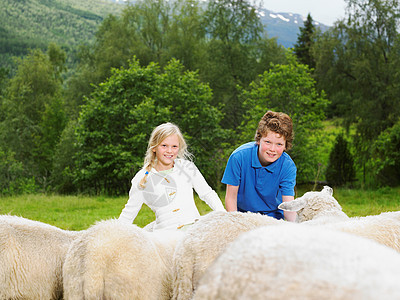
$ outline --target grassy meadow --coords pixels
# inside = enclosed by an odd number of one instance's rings
[[[56,226],[63,229],[74,230],[81,230],[86,229],[97,221],[114,218],[118,217],[127,200],[127,197],[83,196],[36,195],[20,195],[22,196],[4,197],[0,197],[0,214],[7,214],[21,216],[32,220],[36,220]],[[384,188],[376,190],[344,189],[339,188],[334,190],[334,196],[342,206],[344,212],[351,217],[356,216],[362,216],[378,214],[382,212],[391,211],[400,211],[400,187],[398,188]],[[142,227],[155,219],[154,213],[144,204],[134,223]],[[195,197],[196,204],[201,214],[209,212],[210,208],[202,201]],[[297,196],[303,195],[307,191],[298,189]],[[221,199],[224,199],[224,193],[220,193]]]

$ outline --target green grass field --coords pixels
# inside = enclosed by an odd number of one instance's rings
[[[8,214],[20,216],[33,220],[37,220],[43,222],[56,226],[63,229],[74,230],[81,230],[85,229],[99,221],[118,217],[127,200],[127,197],[109,197],[99,196],[95,197],[81,196],[34,195],[22,195],[24,196],[6,197],[0,197],[0,214]],[[334,196],[343,207],[343,211],[351,217],[356,216],[362,216],[378,214],[382,212],[391,211],[400,211],[400,188],[386,188],[372,191],[368,190],[334,189]],[[134,223],[141,227],[155,219],[154,213],[144,204]],[[196,205],[202,215],[210,211],[210,208],[195,196]],[[299,190],[297,196],[301,196],[305,191]],[[224,193],[221,193],[219,197],[224,198]]]

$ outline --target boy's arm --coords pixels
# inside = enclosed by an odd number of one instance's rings
[[[239,186],[235,186],[227,184],[226,190],[225,201],[225,206],[227,211],[237,211],[237,198]]]
[[[297,212],[295,211],[284,211],[284,217],[286,221],[295,222],[297,217]],[[294,200],[294,196],[282,196],[282,202],[289,202],[293,200]]]

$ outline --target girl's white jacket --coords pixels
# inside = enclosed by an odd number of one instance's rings
[[[208,184],[198,169],[193,162],[186,160],[176,159],[172,171],[166,174],[162,172],[157,172],[154,168],[149,172],[144,190],[138,184],[145,175],[146,170],[143,169],[138,172],[131,181],[132,185],[129,194],[129,199],[119,217],[121,221],[132,224],[143,204],[144,203],[152,209],[156,216],[156,220],[153,226],[153,230],[164,229],[171,229],[175,230],[180,228],[184,225],[190,224],[196,221],[200,216],[194,201],[193,188],[201,200],[205,201],[213,210],[221,211],[225,211],[221,201],[217,194]]]

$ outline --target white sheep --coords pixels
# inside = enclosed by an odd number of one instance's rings
[[[325,186],[321,192],[307,192],[302,196],[290,202],[286,202],[279,205],[280,209],[292,211],[297,211],[297,221],[305,225],[321,225],[330,228],[362,236],[376,241],[394,249],[400,252],[400,212],[388,212],[373,216],[349,218],[343,211],[336,199],[332,196],[333,190],[329,187]]]
[[[302,196],[295,199],[293,201],[281,203],[277,208],[288,211],[297,211],[297,218],[296,222],[303,222],[312,220],[316,224],[330,223],[345,220],[349,218],[342,210],[342,208],[338,202],[333,196],[333,192],[332,188],[325,186],[320,192],[314,191],[307,192]]]
[[[150,232],[131,224],[125,224],[117,220],[106,220],[97,223],[89,228],[77,239],[72,243],[67,255],[63,270],[64,284],[64,299],[83,299],[87,300],[92,299],[171,299],[171,284],[172,257],[178,239],[184,234],[180,231],[172,231],[160,230],[156,232]]]
[[[389,300],[400,299],[400,290],[397,285],[400,277],[400,255],[394,250],[379,244],[373,241],[345,233],[316,226],[304,226],[288,223],[277,226],[266,226],[243,234],[224,251],[205,272],[194,295],[194,300],[225,300],[246,299],[259,300],[302,299],[315,300],[319,299],[342,300]]]
[[[328,223],[321,225],[326,228],[333,229],[353,234],[374,240],[377,242],[392,248],[400,252],[400,212],[385,212],[377,215],[362,217],[357,217],[349,218],[348,220],[340,222]],[[305,222],[301,225],[309,225],[313,222]]]
[[[7,215],[0,215],[0,299],[61,299],[63,294],[62,285],[62,268],[65,257],[70,244],[79,233],[60,229],[56,227],[37,221],[30,220],[22,217]]]
[[[175,253],[174,258],[173,299],[190,299],[197,285],[200,278],[208,267],[213,261],[225,248],[229,243],[233,241],[242,233],[261,226],[284,223],[284,221],[275,219],[271,217],[253,213],[229,212],[219,212],[215,211],[203,216],[198,221],[188,229],[185,235],[178,244]]]

